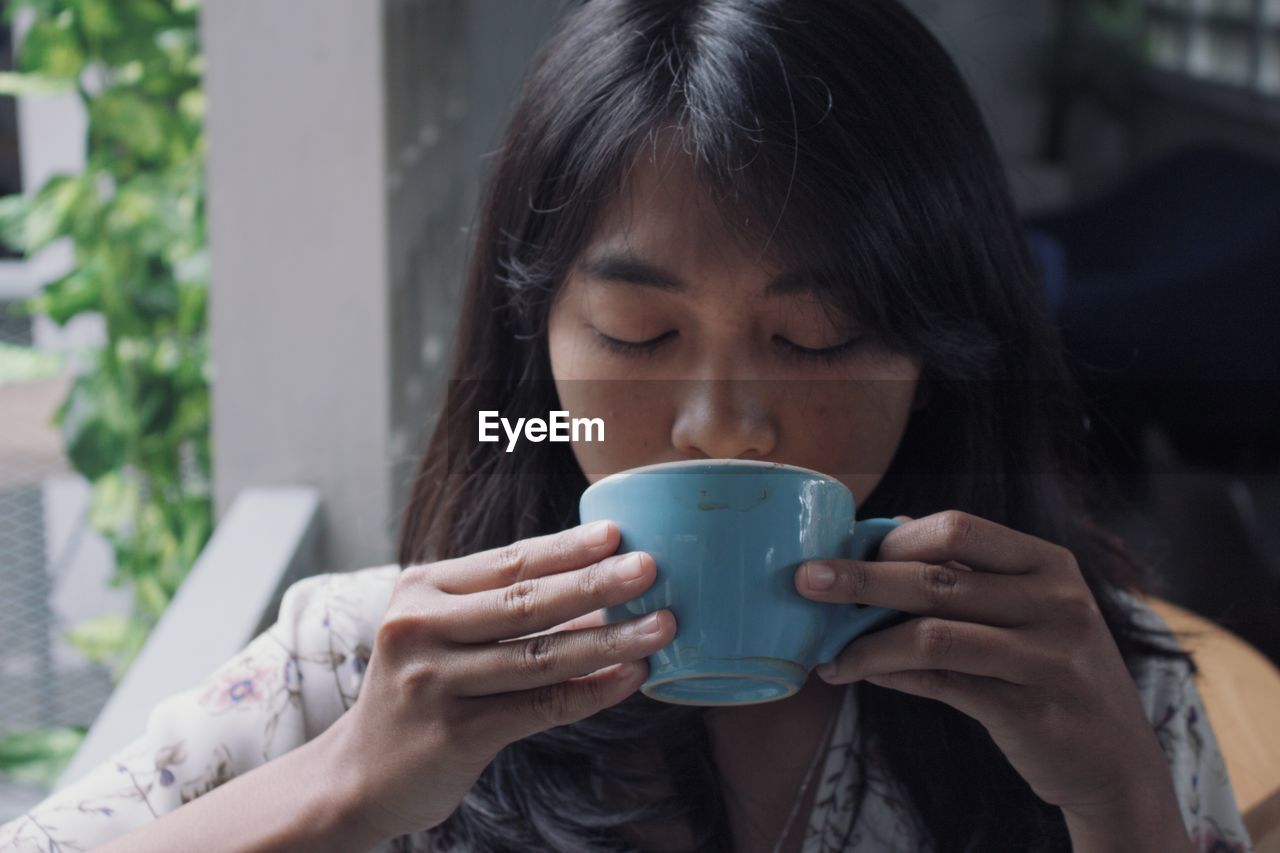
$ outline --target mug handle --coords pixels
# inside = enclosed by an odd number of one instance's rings
[[[838,604],[839,611],[829,624],[828,631],[819,644],[817,663],[831,661],[854,638],[898,615],[905,615],[900,611],[867,605],[849,604]],[[884,537],[903,522],[888,518],[873,518],[854,522],[848,559],[861,560],[873,560]]]

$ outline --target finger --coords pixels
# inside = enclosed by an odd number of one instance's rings
[[[824,559],[805,562],[796,568],[794,580],[797,591],[813,600],[877,606],[922,616],[938,616],[1011,628],[1033,623],[1037,617],[1037,598],[1033,588],[1044,582],[1028,576],[1013,576],[976,572],[957,564],[938,565],[924,562],[897,562]],[[823,568],[831,572],[830,586],[814,586]]]
[[[870,676],[863,680],[877,686],[944,703],[982,723],[989,729],[1007,718],[1007,710],[1014,701],[1009,695],[1011,691],[1022,689],[996,679],[945,670],[907,670]]]
[[[675,633],[675,619],[669,610],[660,610],[655,613],[592,629],[553,633],[509,643],[487,645],[470,651],[460,659],[467,672],[449,674],[456,684],[455,695],[477,696],[529,690],[559,683],[574,677],[581,677],[613,664],[645,658],[670,642]]]
[[[646,659],[642,659],[614,665],[584,676],[537,689],[469,699],[477,709],[477,714],[499,721],[504,730],[501,736],[504,743],[510,743],[556,726],[574,723],[587,718],[633,694],[650,674]]]
[[[577,630],[602,626],[605,622],[606,609],[602,608],[577,617],[546,630],[503,641],[506,642],[563,631]]]
[[[614,552],[618,547],[620,536],[616,525],[608,521],[598,521],[555,533],[521,540],[506,546],[433,563],[427,567],[429,579],[442,591],[457,594],[466,594],[508,586],[517,581],[584,567]]]
[[[994,679],[1016,686],[1037,683],[1047,667],[1045,657],[1023,636],[1007,629],[930,617],[912,619],[897,625],[856,638],[834,659],[835,670],[831,677],[819,676],[833,684],[851,683],[872,676],[905,670],[942,670]]]
[[[965,512],[949,510],[904,523],[890,531],[879,546],[877,558],[886,561],[917,561],[940,564],[953,559],[980,571],[1008,574],[1027,574],[1051,569],[1075,560],[1068,549]]]
[[[642,551],[612,556],[584,568],[519,581],[505,587],[457,596],[433,596],[421,606],[431,611],[423,614],[430,622],[435,637],[459,644],[493,643],[514,637],[526,637],[580,617],[588,617],[590,611],[625,603],[641,595],[656,580],[656,565],[651,555]]]

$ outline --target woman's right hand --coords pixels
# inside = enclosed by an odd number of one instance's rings
[[[676,622],[669,609],[611,625],[603,623],[603,608],[636,598],[655,581],[656,567],[650,555],[638,553],[611,556],[620,543],[619,531],[612,522],[598,522],[467,556],[406,568],[399,576],[380,625],[357,701],[326,733],[345,786],[356,799],[355,812],[374,834],[386,838],[435,827],[452,813],[484,769],[505,745],[549,728],[579,721],[619,702],[635,691],[648,675],[646,657],[671,642]],[[645,619],[656,619],[656,633],[643,633]]]

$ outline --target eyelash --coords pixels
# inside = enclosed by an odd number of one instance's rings
[[[803,347],[776,336],[790,356],[801,361],[828,364],[837,362],[865,340],[869,335],[863,334],[838,345],[818,350]],[[639,342],[622,341],[596,331],[599,341],[608,350],[624,355],[638,357],[646,357],[654,355],[664,342],[676,333],[671,331],[651,340]]]

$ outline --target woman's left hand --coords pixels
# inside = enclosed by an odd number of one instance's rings
[[[1085,821],[1122,820],[1163,821],[1179,814],[1167,763],[1131,676],[1070,550],[961,511],[947,511],[904,523],[885,536],[875,561],[828,559],[806,563],[795,571],[797,591],[813,600],[867,604],[903,611],[920,617],[856,638],[836,657],[830,683],[862,681],[946,703],[980,722],[1014,767],[1040,798]],[[821,564],[834,570],[833,584],[821,591],[809,585],[810,571]]]

